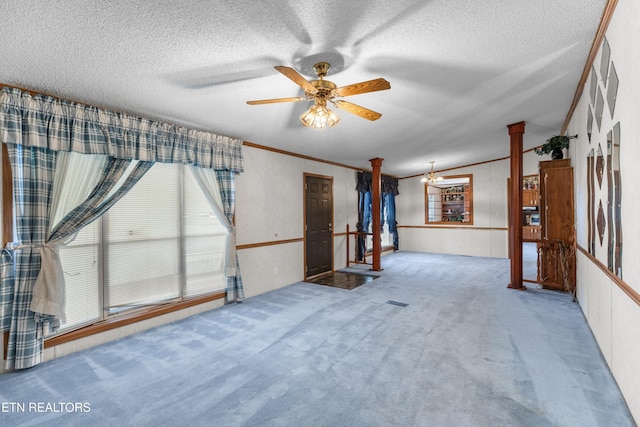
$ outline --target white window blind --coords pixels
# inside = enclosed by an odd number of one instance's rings
[[[96,221],[83,228],[72,242],[59,248],[59,254],[65,276],[66,290],[66,323],[62,326],[67,329],[102,319],[102,291],[100,286],[99,273],[101,266],[100,257],[99,238],[100,222]]]
[[[155,164],[131,190],[114,206],[104,215],[103,224],[104,229],[105,285],[106,305],[112,310],[169,300],[180,296],[180,218],[179,169],[167,164]]]

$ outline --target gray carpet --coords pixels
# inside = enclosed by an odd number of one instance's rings
[[[523,279],[535,281],[537,280],[537,246],[535,242],[524,242],[522,246],[523,248]],[[541,289],[543,286],[528,282],[524,284],[528,288],[537,288]]]
[[[130,426],[624,426],[635,425],[578,307],[566,294],[542,290],[515,291],[507,289],[509,261],[501,259],[410,253],[397,253],[382,258],[383,271],[378,279],[351,290],[306,283],[299,283],[181,321],[37,366],[29,371],[0,375],[0,425]],[[86,402],[85,412],[58,406],[59,412],[7,410],[7,403]],[[363,266],[346,271],[365,271]]]

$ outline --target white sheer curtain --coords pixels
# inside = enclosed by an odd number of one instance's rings
[[[109,156],[103,155],[85,155],[73,152],[58,152],[53,190],[53,196],[51,212],[51,220],[49,228],[49,234],[71,210],[84,201],[97,184]]]
[[[55,228],[68,213],[82,203],[90,194],[98,182],[108,159],[107,155],[86,155],[70,152],[58,152],[57,157],[55,175],[52,193],[52,203],[47,240]],[[65,322],[65,282],[58,251],[59,245],[67,243],[73,239],[75,235],[70,238],[48,242],[40,248],[41,258],[41,269],[34,286],[31,310],[35,312],[54,315],[60,318],[61,322]]]
[[[227,277],[236,276],[237,272],[235,228],[228,220],[224,212],[220,190],[214,169],[209,169],[199,168],[189,164],[190,171],[191,170],[196,181],[202,190],[209,204],[220,223],[224,225],[228,232],[226,246],[224,262],[224,272]]]

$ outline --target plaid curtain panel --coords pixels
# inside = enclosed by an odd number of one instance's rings
[[[0,331],[5,331],[9,329],[11,322],[14,293],[14,269],[13,250],[7,249],[2,249],[1,258],[0,294]]]
[[[234,224],[235,204],[235,176],[233,171],[223,170],[215,170],[216,176],[220,189],[224,212],[230,224]],[[227,276],[226,295],[226,303],[236,302],[244,299],[244,293],[243,286],[238,259],[236,254],[236,276]],[[232,226],[232,232],[235,233],[235,226]]]
[[[32,95],[15,88],[3,87],[0,91],[0,135],[2,142],[50,149],[56,151],[71,151],[87,154],[101,154],[124,159],[133,159],[152,162],[192,164],[196,167],[243,172],[242,140],[119,113],[38,94]],[[22,131],[28,127],[28,132]]]
[[[14,283],[7,357],[7,369],[21,369],[31,367],[40,362],[43,342],[42,329],[45,324],[38,324],[30,308],[34,283],[40,270],[41,260],[40,249],[45,242],[49,221],[49,214],[55,169],[56,152],[45,148],[27,147],[10,144],[8,149],[12,166],[14,195],[16,218],[16,230],[17,242],[14,242],[13,256],[14,262]]]

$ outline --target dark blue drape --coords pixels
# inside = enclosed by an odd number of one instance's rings
[[[398,250],[398,242],[397,225],[395,211],[395,196],[399,194],[398,189],[398,179],[383,175],[381,181],[381,190],[382,190],[380,207],[381,213],[381,232],[385,221],[388,225],[388,228],[393,237],[393,242],[394,250]],[[367,232],[371,223],[372,203],[372,194],[371,190],[372,180],[372,174],[368,172],[356,172],[357,184],[356,189],[359,193],[358,204],[358,222],[356,226],[357,231],[362,232]],[[363,260],[366,249],[366,236],[362,235],[358,236],[357,257],[359,261]]]
[[[386,193],[383,197],[386,209],[386,222],[388,226],[389,231],[393,237],[393,244],[394,250],[398,250],[399,248],[397,226],[396,216],[395,199],[395,194],[391,193]]]

